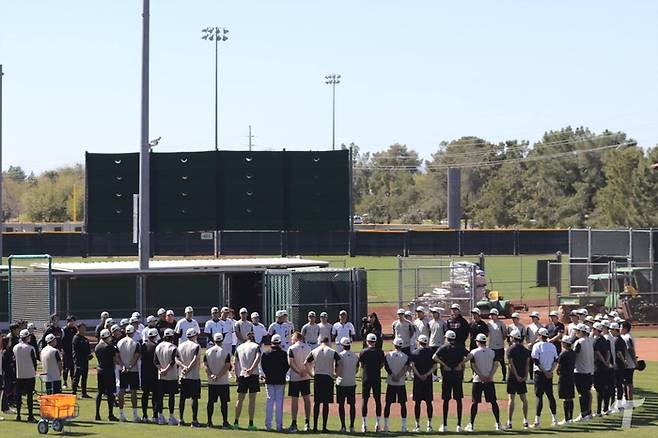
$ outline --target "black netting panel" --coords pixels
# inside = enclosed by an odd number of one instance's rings
[[[512,231],[487,231],[469,230],[462,233],[462,242],[461,249],[463,254],[467,255],[471,255],[483,253],[489,255],[504,255],[515,254],[515,233]]]
[[[405,247],[405,232],[357,232],[355,235],[355,245],[354,254],[359,255],[382,256],[389,256],[404,255]]]
[[[460,235],[458,231],[417,232],[415,231],[409,231],[408,236],[408,255],[459,255],[459,240]]]
[[[569,230],[544,230],[540,231],[526,230],[517,231],[518,235],[518,242],[519,254],[551,254],[559,251],[565,254],[569,251]]]

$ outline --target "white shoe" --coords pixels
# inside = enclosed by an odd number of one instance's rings
[[[442,433],[446,433],[448,431],[447,426],[443,425],[439,428],[439,432]]]
[[[551,421],[551,426],[555,426],[557,425],[557,421],[554,417]]]
[[[361,431],[362,429],[362,433],[367,433],[367,426],[365,425],[363,425]]]
[[[127,420],[127,419],[124,412],[120,412],[119,414],[119,418],[120,422],[126,422]]]
[[[166,424],[166,422],[164,417],[161,413],[157,419],[157,424],[162,425]]]
[[[592,415],[588,415],[586,416],[581,420],[585,421],[589,421],[592,420],[593,416],[592,418]]]
[[[505,426],[505,430],[511,430],[512,428],[512,423],[508,421]]]
[[[142,421],[142,419],[138,416],[133,416],[133,418],[132,422],[135,423],[141,423]],[[143,422],[148,423],[148,418],[146,418],[146,421]]]
[[[174,426],[175,426],[179,424],[178,420],[173,416],[170,416],[168,420],[168,424]]]
[[[560,426],[561,426],[569,424],[567,423],[569,422],[565,419],[560,421],[556,424]]]
[[[461,426],[459,424],[456,428],[456,433],[461,433],[463,431]]]
[[[583,421],[583,417],[580,415],[578,416],[571,421],[575,422],[579,422]]]
[[[468,432],[474,432],[474,428],[472,424],[470,423],[465,427],[465,431]]]
[[[500,423],[495,423],[495,429],[496,431],[500,431],[501,429]]]
[[[535,429],[539,429],[540,427],[540,423],[532,423],[531,425],[530,423],[530,428]]]
[[[421,431],[420,427],[418,426],[416,426],[413,430],[414,433],[420,433]]]
[[[432,426],[430,426],[428,425],[426,430],[428,434],[429,433],[432,433],[433,431],[433,430]]]
[[[402,426],[401,429],[401,433],[407,433],[407,428],[406,426]]]

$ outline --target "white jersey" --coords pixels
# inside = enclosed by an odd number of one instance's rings
[[[141,338],[141,342],[145,344],[148,340],[148,331],[152,328],[156,329],[154,328],[156,327],[146,327],[142,332]],[[161,338],[158,330],[158,333],[155,338],[155,343],[157,344],[161,339]]]
[[[429,337],[430,335],[430,328],[428,320],[426,318],[422,319],[420,319],[416,318],[413,322],[419,337],[421,334]]]
[[[444,343],[445,325],[444,321],[440,320],[432,319],[429,322],[429,347],[439,347]]]
[[[538,336],[538,331],[543,327],[541,324],[535,323],[533,322],[527,326],[527,342],[532,345],[533,344],[537,342]]]
[[[179,337],[179,344],[186,341],[186,333],[189,328],[194,328],[198,334],[200,332],[200,328],[198,323],[195,319],[187,320],[185,317],[177,322],[174,331]]]
[[[206,321],[204,328],[204,332],[207,336],[209,345],[214,345],[214,334],[218,333],[222,333],[224,336],[224,322],[220,319],[215,320],[211,319]]]
[[[292,334],[293,330],[292,324],[288,322],[284,322],[280,323],[278,322],[274,322],[269,326],[268,333],[271,337],[272,336],[277,333],[281,338],[281,348],[286,352],[290,344],[290,338]]]
[[[334,323],[332,330],[332,335],[336,342],[336,350],[339,354],[343,350],[340,340],[344,337],[346,337],[351,340],[352,340],[356,333],[355,329],[352,323],[348,321],[349,322],[344,323],[338,322]]]
[[[253,329],[255,340],[256,343],[260,345],[262,344],[263,337],[267,334],[267,330],[265,326],[261,323],[260,322],[256,324],[253,324]]]

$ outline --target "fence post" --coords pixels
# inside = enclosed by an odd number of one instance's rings
[[[398,273],[398,307],[401,308],[403,307],[403,298],[404,300],[403,293],[403,261],[402,257],[398,255],[397,257]]]
[[[556,268],[557,274],[556,291],[557,303],[559,303],[559,298],[561,297],[562,293],[562,254],[559,250],[556,253],[556,264],[557,262]],[[549,282],[549,310],[550,308],[550,280]],[[549,264],[549,280],[550,278],[550,262]]]

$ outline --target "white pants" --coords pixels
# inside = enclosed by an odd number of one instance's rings
[[[265,427],[269,430],[272,422],[273,410],[276,405],[276,430],[282,430],[283,424],[283,402],[285,385],[271,384],[267,384],[266,387],[267,394]]]

